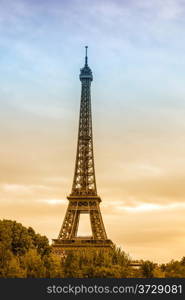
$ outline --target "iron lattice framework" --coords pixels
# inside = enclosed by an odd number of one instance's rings
[[[61,250],[73,248],[86,247],[101,247],[106,248],[112,247],[112,243],[107,237],[101,214],[99,204],[101,200],[97,193],[95,173],[93,149],[92,121],[91,106],[91,95],[90,90],[93,77],[92,72],[88,65],[87,47],[86,45],[85,65],[81,70],[79,78],[82,84],[81,93],[80,115],[79,120],[79,126],[77,148],[76,160],[74,176],[71,194],[67,197],[69,202],[63,224],[59,234],[58,239],[53,239],[53,251],[60,254]],[[81,213],[89,213],[92,232],[92,236],[88,237],[78,237],[77,234],[80,217]]]

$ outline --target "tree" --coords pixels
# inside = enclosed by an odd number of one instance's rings
[[[22,268],[25,270],[27,279],[28,278],[30,277],[35,278],[40,278],[45,277],[46,273],[46,269],[42,260],[41,257],[36,250],[37,249],[30,249],[21,259]]]
[[[64,276],[64,268],[62,264],[62,260],[60,256],[50,253],[50,255],[45,256],[42,258],[44,265],[46,269],[46,274],[44,275],[48,278],[63,278]]]
[[[17,258],[19,257],[12,256],[12,257],[9,262],[8,265],[7,271],[6,274],[7,279],[8,277],[13,278],[25,278],[27,274],[26,274],[25,270],[21,268],[19,259]]]
[[[30,226],[28,229],[15,221],[7,220],[0,220],[0,277],[45,277],[47,269],[52,269],[51,264],[49,266],[46,262],[50,255],[51,251],[47,237],[36,234],[34,230]]]
[[[52,253],[52,249],[46,236],[43,236],[35,232],[31,227],[27,228],[23,226],[15,221],[7,220],[0,220],[0,277],[25,278],[33,277],[34,278],[66,278],[64,277],[77,278],[139,278],[143,277],[147,278],[162,277],[174,277],[185,278],[185,256],[179,261],[173,260],[166,264],[157,265],[150,261],[143,261],[140,269],[130,266],[131,258],[122,249],[115,246],[111,249],[92,249],[70,250],[66,251],[65,256],[61,257]]]
[[[0,240],[6,247],[8,249],[13,252],[13,254],[17,255],[21,255],[25,254],[28,249],[32,246],[32,242],[31,238],[28,234],[28,229],[23,226],[15,221],[7,220],[2,220],[4,221],[0,221]]]
[[[149,278],[153,278],[154,276],[154,271],[156,264],[152,263],[154,262],[148,261],[144,261],[141,266],[141,270],[143,277]]]
[[[166,263],[165,270],[165,277],[167,278],[171,277],[169,278],[185,278],[185,268],[184,261],[183,259],[179,262],[180,261],[175,261],[173,260],[167,264]]]
[[[182,266],[185,266],[185,256],[183,257],[182,258],[180,262]]]
[[[7,277],[7,272],[10,260],[11,260],[13,255],[11,251],[8,249],[6,247],[1,241],[0,244],[0,277]]]

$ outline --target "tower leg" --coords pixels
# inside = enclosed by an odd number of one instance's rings
[[[92,226],[93,237],[96,239],[102,239],[106,240],[107,238],[106,232],[104,226],[102,218],[101,213],[99,209],[99,205],[98,204],[97,210],[91,210],[90,212],[91,228]]]

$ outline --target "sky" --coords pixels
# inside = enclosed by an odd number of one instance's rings
[[[32,226],[35,231],[48,236],[50,240],[57,237],[68,205],[66,197],[71,191],[75,160],[81,88],[79,78],[79,72],[84,63],[84,46],[89,45],[89,65],[93,71],[92,94],[93,129],[96,177],[98,192],[102,199],[101,208],[108,237],[134,259],[148,259],[159,263],[182,258],[185,254],[185,133],[185,86],[184,82],[185,68],[185,41],[184,37],[185,19],[185,0],[93,0],[51,0],[0,0],[0,156],[0,218],[15,220],[26,226]],[[80,228],[82,235],[87,229],[87,220],[83,219]]]

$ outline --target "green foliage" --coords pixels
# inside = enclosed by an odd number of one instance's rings
[[[60,256],[53,254],[49,254],[51,255],[44,256],[42,259],[46,268],[46,272],[45,277],[50,278],[59,278],[64,277],[63,267],[62,264],[62,260]]]
[[[23,254],[31,247],[32,243],[31,237],[28,234],[27,229],[20,224],[15,221],[5,220],[1,221],[0,222],[0,242],[15,255],[21,255]]]
[[[185,256],[183,257],[182,258],[180,262],[181,265],[184,266],[185,266]]]
[[[134,267],[130,266],[131,260],[129,256],[123,251],[115,246],[111,249],[107,250],[94,250],[90,249],[67,251],[65,257],[60,257],[52,252],[47,237],[36,233],[31,227],[27,228],[23,226],[15,221],[7,220],[0,220],[0,277],[27,278],[63,278],[67,277],[72,278],[76,277],[79,278],[140,278],[167,277],[181,277],[185,278],[185,256],[179,261],[172,261],[166,264],[157,265],[150,261],[142,261],[141,266]]]
[[[39,278],[45,277],[46,268],[45,267],[40,255],[39,254],[36,249],[30,249],[22,258],[22,265],[26,272],[26,277]]]
[[[27,275],[24,269],[21,268],[20,262],[18,258],[19,257],[13,256],[12,256],[8,264],[6,272],[6,277],[15,278],[23,278],[28,277],[25,275]]]
[[[185,278],[185,257],[183,257],[181,261],[176,261],[172,260],[172,261],[165,265],[165,268],[163,265],[163,268],[165,275],[166,278],[170,277],[171,278]]]
[[[141,267],[141,271],[144,278],[153,278],[154,276],[154,270],[156,265],[154,263],[149,261],[146,261],[142,263]]]
[[[79,251],[80,250],[73,251],[69,251],[67,256],[63,264],[64,268],[64,277],[75,277],[82,278],[93,277],[106,278],[110,277],[115,278],[127,277],[129,268],[129,264],[130,260],[129,257],[120,249],[115,247],[111,250],[94,250],[86,249]]]
[[[33,243],[34,248],[36,248],[38,252],[41,256],[48,255],[51,251],[51,247],[49,245],[48,240],[46,236],[41,236],[40,234],[36,234],[34,230],[30,227],[28,229],[28,233],[32,240],[32,245]]]
[[[51,248],[48,241],[47,237],[35,233],[33,229],[29,227],[28,229],[15,221],[7,220],[0,220],[0,277],[35,277],[37,278],[42,277],[46,277],[48,264],[46,262],[46,257],[50,258],[51,254]]]

